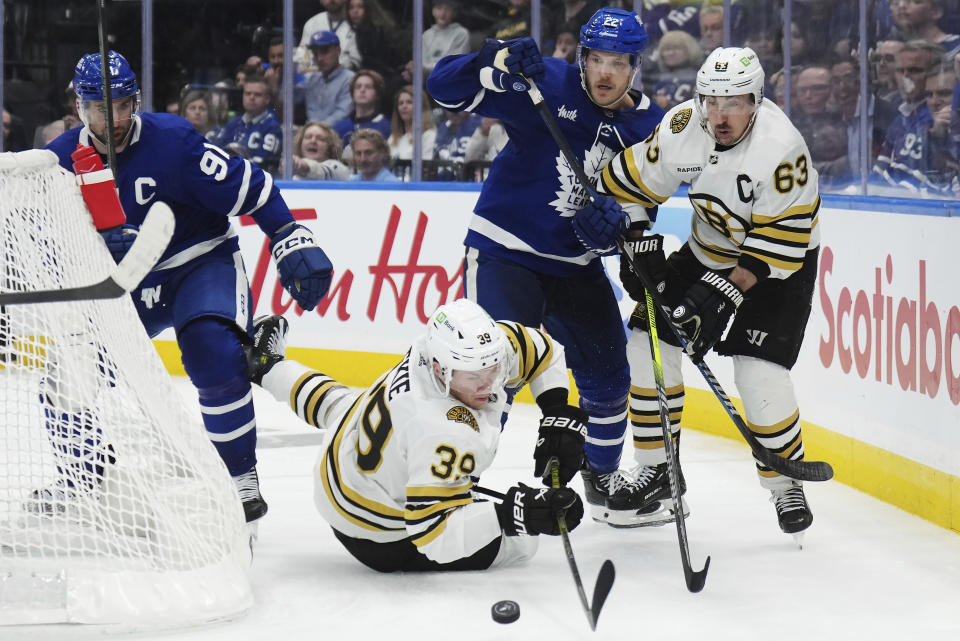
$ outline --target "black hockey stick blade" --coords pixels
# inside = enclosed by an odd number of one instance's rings
[[[172,211],[166,204],[158,201],[150,208],[140,229],[137,238],[126,255],[104,280],[90,285],[54,290],[43,290],[28,292],[14,292],[0,293],[0,305],[28,304],[116,298],[135,289],[143,279],[152,269],[165,250],[174,231],[175,223]]]
[[[608,559],[603,562],[595,584],[590,608],[592,616],[592,627],[594,631],[602,608],[613,586],[616,574],[614,564]]]
[[[684,567],[685,579],[688,590],[692,593],[697,593],[701,591],[705,584],[706,578],[710,563],[711,557],[707,556],[704,566],[701,570],[695,571],[686,563]]]

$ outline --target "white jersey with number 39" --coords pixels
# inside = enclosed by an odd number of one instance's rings
[[[783,112],[771,101],[763,99],[753,128],[741,142],[731,147],[720,146],[703,129],[692,99],[669,110],[650,137],[620,153],[605,167],[598,189],[623,204],[636,203],[649,207],[664,203],[682,183],[689,183],[689,198],[693,207],[692,226],[689,244],[697,258],[710,269],[723,270],[739,265],[761,277],[786,278],[801,267],[806,251],[819,245],[817,214],[819,207],[818,176],[803,138]]]

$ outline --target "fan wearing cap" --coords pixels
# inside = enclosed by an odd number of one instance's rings
[[[532,488],[518,481],[497,503],[483,499],[475,485],[494,460],[511,394],[527,384],[543,413],[534,448],[534,475],[549,485],[555,461],[564,484],[574,476],[582,465],[586,415],[567,404],[568,384],[563,346],[538,330],[510,322],[495,322],[476,303],[462,299],[440,306],[429,318],[425,334],[417,338],[401,361],[363,392],[351,391],[327,375],[285,358],[287,322],[279,315],[258,320],[255,343],[250,355],[249,377],[295,411],[305,422],[329,432],[315,469],[315,504],[345,548],[362,563],[378,571],[477,570],[524,562],[536,552],[538,534],[559,535],[558,516],[572,530],[583,516],[583,505],[573,489]]]
[[[466,234],[465,293],[497,318],[514,320],[528,326],[542,326],[565,346],[580,395],[580,405],[589,415],[583,476],[593,518],[614,525],[643,525],[643,513],[658,503],[639,493],[630,472],[618,469],[626,435],[629,376],[622,319],[615,295],[599,257],[614,250],[577,233],[570,221],[580,208],[592,208],[587,192],[563,157],[527,93],[530,78],[537,83],[559,126],[589,178],[597,178],[607,162],[626,147],[649,136],[665,112],[632,86],[648,39],[639,15],[620,9],[600,9],[581,27],[576,63],[542,56],[533,39],[487,40],[478,52],[442,58],[428,78],[427,89],[443,108],[499,119],[510,140],[492,162]],[[616,205],[612,199],[602,199],[600,207]],[[637,206],[645,221],[648,212]]]
[[[320,122],[332,126],[348,116],[354,108],[351,92],[351,81],[354,76],[354,72],[340,64],[340,39],[333,31],[317,31],[310,36],[308,49],[313,58],[317,71],[308,74],[302,84],[297,86],[296,99],[305,101],[307,120]]]
[[[744,405],[746,422],[759,441],[776,455],[798,461],[804,457],[800,415],[790,372],[797,359],[811,308],[820,245],[818,176],[803,138],[783,112],[763,95],[764,73],[755,52],[748,48],[715,48],[698,71],[694,98],[671,108],[651,137],[619,154],[604,170],[597,190],[612,196],[625,207],[657,207],[686,182],[693,211],[689,240],[665,261],[661,235],[645,236],[633,247],[639,261],[673,312],[672,320],[688,334],[687,352],[697,362],[713,349],[732,358],[736,386]],[[631,377],[631,419],[635,441],[644,445],[634,453],[650,479],[668,475],[649,346],[644,289],[623,259],[620,275],[631,296],[640,303],[631,318],[628,348]],[[770,491],[781,530],[795,535],[811,525],[812,516],[800,482],[780,475],[757,463],[760,485]],[[680,418],[684,402],[680,347],[662,314],[657,317],[665,388],[669,391],[673,439],[679,441]],[[625,230],[627,214],[615,207],[603,223],[583,217],[574,224]],[[725,340],[720,340],[732,318]]]

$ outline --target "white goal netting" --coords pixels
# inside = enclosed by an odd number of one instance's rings
[[[207,437],[198,412],[190,409],[175,389],[127,296],[110,300],[8,306],[0,309],[0,624],[51,623],[59,622],[180,626],[234,616],[250,606],[248,533],[234,484]],[[103,280],[115,264],[93,226],[72,175],[60,169],[51,151],[0,154],[0,292],[76,287]]]

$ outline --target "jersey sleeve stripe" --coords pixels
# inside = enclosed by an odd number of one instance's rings
[[[549,366],[553,357],[553,345],[551,341],[538,330],[533,330],[542,342],[544,346],[542,350],[536,350],[537,357],[529,368],[529,374],[526,380],[528,383],[542,374]]]
[[[467,496],[456,500],[450,500],[424,505],[407,504],[404,514],[405,521],[408,526],[420,524],[433,518],[437,513],[456,508],[457,507],[470,504],[474,501],[471,496]]]
[[[806,249],[810,240],[810,229],[796,229],[784,228],[780,226],[764,226],[752,229],[747,236],[748,244],[750,238],[760,237],[770,242],[790,246],[800,247]]]
[[[754,224],[761,225],[765,225],[790,219],[797,218],[813,218],[818,210],[821,202],[818,196],[815,202],[811,204],[796,205],[787,209],[778,215],[770,216],[754,212],[751,217]]]
[[[264,183],[257,201],[254,207],[245,213],[248,215],[252,214],[261,208],[266,203],[270,196],[273,184],[273,178],[269,172],[263,171]]]
[[[237,199],[232,209],[228,212],[227,216],[235,216],[240,212],[243,205],[246,200],[249,187],[252,170],[252,166],[248,160],[244,159],[243,162],[243,173]]]
[[[450,512],[447,512],[443,517],[439,519],[432,525],[420,536],[411,540],[415,546],[420,547],[424,546],[430,543],[442,534],[445,528]]]
[[[406,493],[409,501],[413,499],[420,501],[433,499],[440,500],[458,496],[471,491],[473,487],[473,481],[471,480],[466,483],[456,486],[439,486],[435,485],[423,486],[407,486]]]
[[[790,271],[797,271],[802,265],[802,258],[794,260],[780,256],[776,256],[768,255],[764,252],[758,251],[752,248],[744,249],[743,254],[750,256],[779,269]]]

